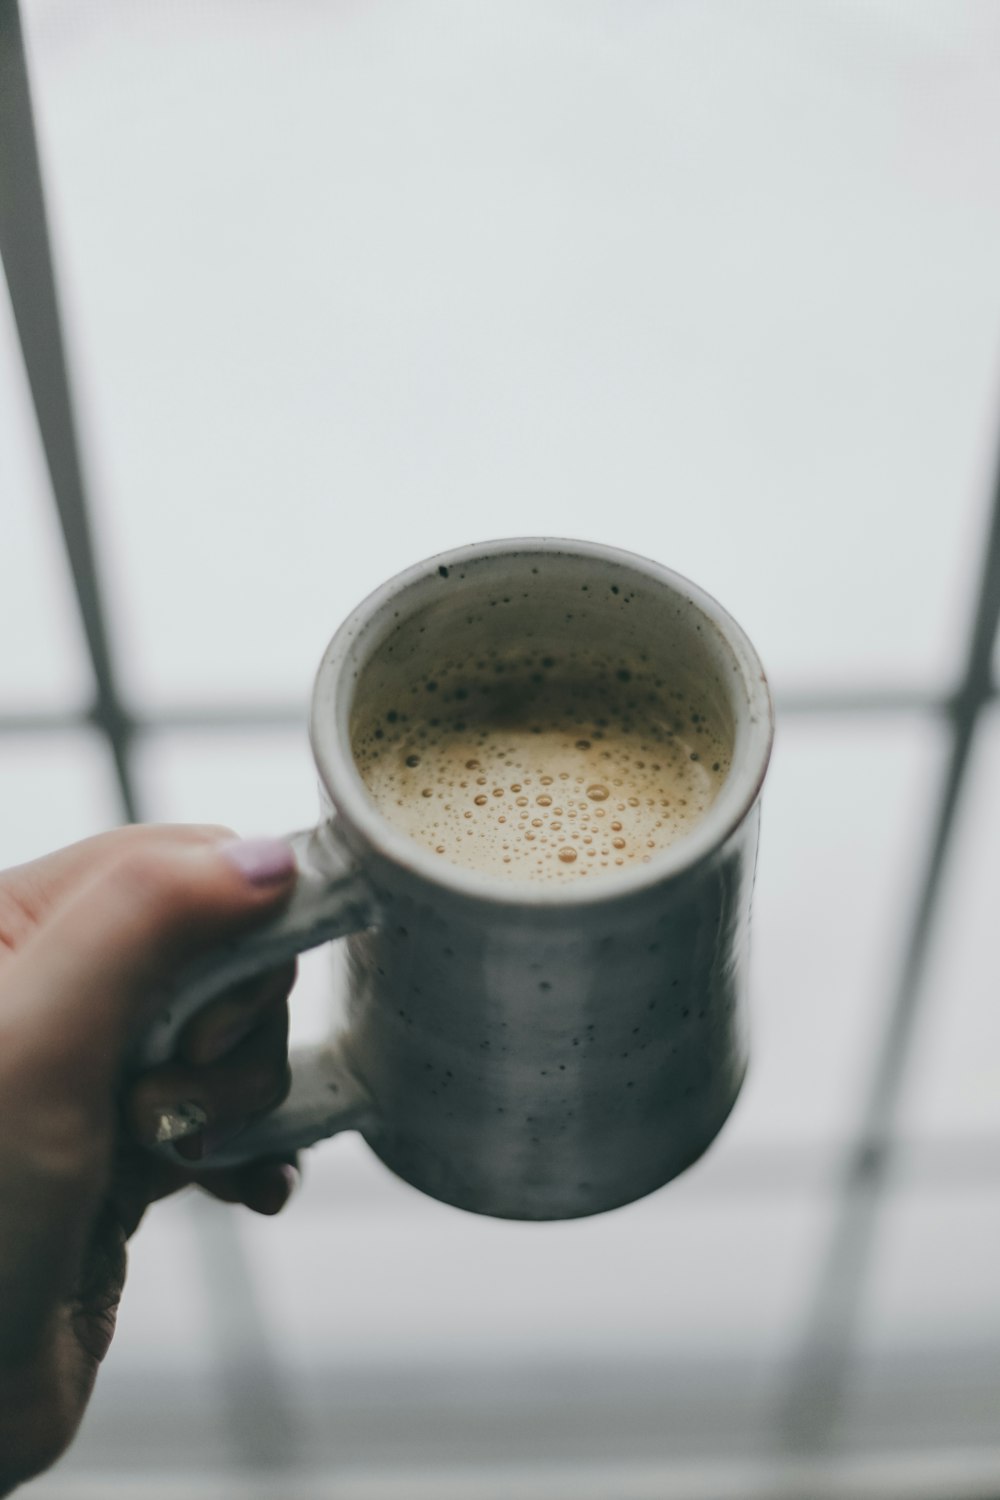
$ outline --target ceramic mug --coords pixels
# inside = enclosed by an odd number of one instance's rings
[[[188,973],[142,1043],[135,1065],[149,1067],[170,1057],[185,1020],[227,986],[330,938],[347,938],[347,979],[329,1041],[292,1054],[292,1087],[286,1102],[203,1165],[294,1151],[349,1127],[359,1130],[377,1156],[404,1180],[445,1203],[488,1215],[530,1220],[590,1215],[633,1201],[666,1183],[699,1157],[719,1131],[737,1098],[747,1063],[747,959],[761,792],[773,736],[772,704],[760,661],[743,631],[713,599],[682,577],[651,561],[598,544],[525,538],[469,546],[427,560],[384,584],[354,610],[324,652],[312,698],[311,740],[322,792],[319,826],[292,838],[301,872],[289,904],[270,924],[211,953]],[[636,867],[563,884],[510,881],[448,863],[391,826],[375,807],[351,754],[351,719],[375,685],[409,684],[445,654],[535,646],[580,650],[590,639],[679,669],[708,696],[730,740],[731,767],[711,807],[684,837]]]

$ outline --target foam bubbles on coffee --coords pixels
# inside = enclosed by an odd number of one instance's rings
[[[452,864],[520,881],[564,882],[634,868],[683,837],[711,806],[730,764],[725,738],[700,702],[647,667],[602,661],[529,656],[510,661],[488,658],[473,663],[445,665],[433,678],[413,683],[400,701],[363,715],[355,725],[353,752],[377,808],[395,827]]]

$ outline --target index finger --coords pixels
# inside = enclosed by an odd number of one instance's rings
[[[126,851],[154,840],[185,845],[221,842],[235,837],[233,831],[223,826],[203,824],[131,824],[95,835],[35,859],[10,868],[0,873],[0,886],[7,886],[29,919],[39,921],[83,882],[100,873]]]

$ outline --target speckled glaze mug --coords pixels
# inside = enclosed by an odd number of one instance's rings
[[[312,699],[311,740],[320,779],[322,816],[316,829],[293,836],[301,873],[291,902],[269,926],[206,957],[186,978],[144,1040],[136,1064],[147,1067],[170,1057],[184,1021],[224,987],[322,941],[347,938],[347,979],[328,1042],[294,1054],[288,1101],[203,1165],[295,1150],[352,1127],[398,1176],[445,1203],[496,1217],[543,1220],[595,1214],[638,1199],[670,1180],[702,1154],[721,1128],[737,1097],[747,1064],[747,959],[761,791],[772,743],[772,706],[761,664],[745,634],[717,603],[691,583],[653,562],[597,544],[525,538],[469,546],[422,562],[375,590],[339,628],[321,662]],[[568,885],[515,882],[449,864],[392,827],[376,809],[351,755],[351,721],[372,682],[409,683],[461,640],[471,652],[522,643],[577,650],[591,638],[663,662],[698,683],[730,738],[731,767],[713,804],[688,834],[640,866]]]

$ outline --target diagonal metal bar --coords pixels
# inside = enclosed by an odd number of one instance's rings
[[[106,734],[112,756],[124,815],[129,822],[138,819],[128,754],[131,726],[118,693],[93,544],[68,377],[19,7],[15,0],[0,0],[0,247],[25,366],[95,680],[96,694],[94,717]]]
[[[131,754],[135,727],[119,695],[94,548],[74,417],[44,199],[21,20],[17,0],[0,0],[0,247],[21,346],[95,680],[96,698],[90,714],[65,717],[95,726],[104,734],[112,755],[125,818],[138,822],[139,808],[132,775]],[[203,1265],[209,1296],[234,1448],[248,1471],[292,1462],[293,1424],[281,1387],[270,1342],[253,1293],[253,1280],[243,1247],[230,1221],[201,1226]]]
[[[888,1173],[896,1153],[892,1133],[902,1085],[911,1056],[917,1020],[926,995],[926,963],[977,727],[993,692],[992,656],[1000,617],[1000,464],[998,460],[983,567],[962,681],[949,706],[951,741],[922,876],[901,958],[898,981],[889,1002],[871,1086],[862,1112],[857,1139],[843,1184],[841,1204],[820,1268],[813,1307],[793,1370],[778,1423],[783,1444],[799,1452],[824,1446],[837,1418],[854,1341],[863,1291],[883,1203]]]

